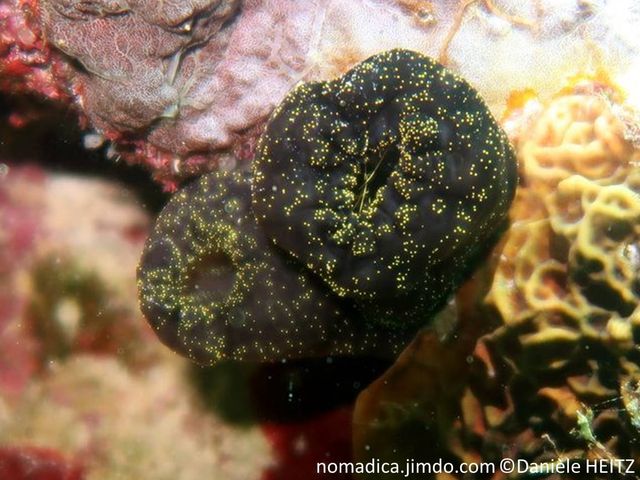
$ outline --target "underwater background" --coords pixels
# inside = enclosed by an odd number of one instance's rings
[[[0,0],[0,480],[408,478],[640,478],[640,159],[640,8],[633,1],[577,0],[192,0],[181,2],[134,0]],[[389,473],[379,469],[395,462],[402,468],[421,461],[439,471]],[[505,459],[547,466],[550,472],[508,470]],[[462,473],[462,465],[493,465],[494,471]],[[573,473],[548,467],[564,463],[579,465]],[[355,472],[355,465],[370,465],[375,471]]]

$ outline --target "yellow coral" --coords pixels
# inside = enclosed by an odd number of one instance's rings
[[[610,104],[605,98],[593,95],[570,95],[554,100],[542,114],[528,135],[522,138],[518,147],[518,154],[526,183],[531,188],[538,188],[541,194],[552,192],[559,182],[574,174],[581,175],[589,179],[613,183],[624,179],[633,153],[633,147],[624,139],[624,127],[612,111]]]
[[[524,345],[544,343],[551,339],[574,340],[587,336],[627,349],[632,347],[631,315],[640,300],[640,288],[637,280],[640,269],[640,174],[635,166],[638,153],[624,137],[624,125],[613,115],[611,105],[603,97],[592,95],[568,95],[555,100],[540,115],[530,133],[519,140],[518,154],[524,181],[512,210],[513,224],[508,234],[487,300],[497,309],[505,325],[515,325],[532,320],[536,330],[520,338]]]

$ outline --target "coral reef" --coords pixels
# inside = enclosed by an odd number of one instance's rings
[[[92,122],[97,128],[114,127],[125,132],[146,126],[157,119],[176,115],[184,96],[189,90],[198,62],[190,58],[187,52],[199,44],[210,43],[214,49],[222,49],[228,39],[223,28],[226,21],[238,8],[238,0],[207,0],[161,3],[137,0],[108,2],[94,1],[44,0],[41,5],[43,33],[51,44],[78,62],[81,67],[74,87],[86,93],[83,97]],[[112,46],[108,53],[103,50],[108,45]]]
[[[425,262],[412,271],[392,262],[393,279],[408,277],[391,287],[366,285],[368,265],[347,263],[339,278],[314,278],[301,254],[299,264],[270,242],[254,221],[245,180],[231,170],[246,168],[273,111],[295,86],[308,97],[318,87],[372,78],[373,71],[333,80],[377,52],[404,47],[435,58],[468,81],[494,115],[509,107],[501,124],[517,148],[520,184],[510,211],[512,225],[496,247],[489,232],[498,228],[497,215],[477,241],[493,253],[461,288],[455,298],[409,346],[394,366],[363,393],[355,406],[355,457],[494,462],[506,457],[553,463],[564,460],[636,458],[640,457],[640,249],[640,98],[638,94],[640,9],[636,1],[475,0],[434,2],[413,0],[200,0],[161,2],[137,0],[0,0],[0,367],[0,476],[79,479],[162,478],[294,479],[313,476],[312,467],[319,459],[349,460],[349,408],[326,414],[326,409],[347,403],[386,363],[352,354],[392,355],[414,330],[391,330],[440,307],[453,285],[477,267],[468,237],[443,245],[464,257],[454,268]],[[85,129],[84,146],[95,151],[72,160],[80,170],[98,172],[90,159],[106,156],[111,168],[120,160],[142,164],[166,190],[175,191],[186,178],[217,170],[201,193],[210,198],[177,200],[200,187],[189,185],[170,204],[177,223],[162,233],[180,248],[147,252],[149,264],[188,256],[186,276],[186,289],[158,270],[140,273],[154,278],[142,307],[188,306],[190,318],[154,326],[166,341],[193,358],[221,357],[219,348],[190,323],[220,299],[210,287],[245,287],[246,296],[232,298],[255,316],[228,339],[232,358],[268,360],[261,364],[235,363],[225,374],[235,380],[225,391],[210,393],[188,373],[198,369],[203,384],[227,364],[207,369],[190,364],[161,347],[138,311],[134,270],[149,226],[148,214],[123,189],[105,182],[14,166],[11,150],[19,143],[41,144],[31,125]],[[401,162],[417,131],[437,127],[409,119],[398,133],[385,122],[398,112],[385,108],[366,137],[371,148],[355,176],[354,206],[366,214],[374,212],[380,185],[395,176],[368,156],[381,155],[384,167]],[[216,222],[228,224],[224,244],[233,252],[235,239],[258,245],[244,251],[267,263],[253,284],[229,281],[226,259],[206,254],[210,237],[192,232]],[[235,400],[236,414],[249,408],[263,427],[233,428],[215,412]],[[285,194],[275,213],[294,207],[314,190],[295,192],[297,177],[277,191]],[[297,118],[323,120],[341,110],[340,102],[314,103]],[[69,151],[44,142],[31,157],[49,166]],[[275,311],[250,300],[251,291],[273,284]],[[415,241],[411,212],[399,211],[399,230]],[[567,77],[582,71],[600,72],[555,94]],[[375,242],[357,237],[357,253],[368,253]],[[308,247],[297,231],[286,250]],[[335,298],[323,281],[358,300]],[[222,306],[219,319],[247,320]],[[406,243],[397,249],[400,261],[414,249]],[[309,215],[303,226],[313,232],[319,218]],[[309,305],[318,298],[330,309],[314,311]],[[401,147],[382,153],[395,134]],[[426,196],[404,183],[398,192]],[[388,300],[401,288],[409,292],[393,304]],[[350,238],[352,225],[343,224],[342,238]],[[442,233],[441,224],[430,222],[431,234]],[[139,181],[132,170],[124,170],[130,183]],[[473,213],[471,221],[482,225],[486,217]],[[295,137],[305,121],[287,130]],[[364,109],[348,118],[366,118]],[[511,185],[498,185],[511,196]],[[324,147],[314,140],[305,147]]]
[[[421,450],[398,441],[398,450],[423,458],[443,457],[455,462],[498,461],[505,456],[539,462],[593,458],[636,458],[640,452],[638,441],[637,383],[640,373],[638,350],[640,301],[638,247],[640,240],[640,153],[625,137],[625,126],[612,114],[620,98],[615,90],[586,93],[583,84],[545,104],[533,99],[539,106],[529,118],[519,117],[520,128],[513,131],[522,179],[511,213],[513,223],[488,264],[474,281],[476,293],[457,296],[460,322],[449,348],[461,348],[469,334],[476,335],[479,327],[469,327],[471,321],[489,330],[472,344],[463,373],[447,386],[449,394],[436,394],[422,387],[437,375],[431,373],[418,377],[410,371],[440,357],[436,349],[419,351],[427,360],[401,361],[359,399],[357,448],[361,457],[371,454],[363,448],[370,442],[384,452],[381,436],[390,435],[400,438],[417,427],[432,429],[419,438],[435,447]],[[393,395],[386,384],[399,382],[414,388]],[[506,117],[505,123],[523,112],[515,111]]]
[[[537,127],[519,141],[527,186],[523,192],[523,201],[537,203],[528,216],[524,205],[506,241],[487,300],[499,313],[504,325],[483,340],[488,354],[477,358],[489,370],[502,371],[503,381],[509,385],[500,403],[513,405],[513,411],[495,409],[489,426],[497,434],[520,412],[530,411],[530,418],[521,420],[521,435],[527,438],[527,431],[548,434],[547,443],[543,437],[519,448],[527,448],[529,458],[554,454],[563,457],[630,458],[638,454],[637,431],[633,425],[634,413],[626,407],[640,369],[637,347],[640,305],[638,246],[640,239],[640,172],[637,165],[640,154],[624,137],[624,126],[613,116],[610,102],[603,96],[566,95],[552,102],[540,117]],[[473,415],[478,422],[483,415],[472,414],[475,394],[481,404],[486,402],[487,387],[479,392],[472,387],[466,394],[468,422]],[[578,427],[589,411],[594,415],[588,426],[591,438]],[[577,435],[571,435],[572,424]]]
[[[28,383],[52,364],[80,352],[99,354],[118,354],[122,361],[134,365],[144,364],[157,354],[152,345],[153,333],[141,322],[136,301],[130,292],[135,292],[135,267],[149,222],[146,212],[142,211],[129,192],[106,182],[48,173],[32,166],[21,167],[2,164],[6,170],[0,182],[0,221],[3,227],[0,236],[0,276],[3,286],[0,310],[0,392],[6,401],[16,401]],[[106,210],[112,215],[105,219]],[[130,265],[129,271],[122,265]]]
[[[210,364],[224,360],[267,362],[294,358],[348,355],[394,355],[407,341],[406,336],[371,326],[343,306],[301,266],[278,251],[258,226],[251,209],[249,174],[241,172],[215,172],[204,176],[176,193],[160,215],[145,248],[138,271],[138,283],[142,310],[162,341],[178,352],[199,363]],[[271,293],[265,297],[265,287]]]
[[[202,408],[185,378],[179,358],[167,359],[139,372],[132,372],[115,358],[78,355],[71,360],[55,365],[46,376],[31,384],[20,404],[7,415],[0,415],[0,444],[29,445],[36,443],[54,448],[70,458],[80,459],[89,479],[104,480],[123,478],[186,479],[217,478],[240,479],[258,479],[271,460],[270,448],[258,427],[239,429],[228,426]]]
[[[65,62],[54,54],[43,37],[43,33],[37,20],[39,10],[37,1],[3,0],[0,4],[0,90],[14,93],[35,93],[47,99],[70,102],[72,95],[66,88],[65,82],[61,82],[56,73],[65,69]]]
[[[523,175],[527,180],[527,187],[537,193],[542,200],[548,193],[553,192],[561,181],[572,175],[579,175],[587,179],[610,183],[618,183],[624,180],[633,159],[633,147],[621,133],[623,128],[604,92],[600,95],[579,93],[562,96],[550,103],[536,120],[531,129],[521,134],[517,140]]]
[[[151,345],[152,334],[140,321],[137,304],[131,294],[135,289],[135,267],[149,224],[149,218],[130,191],[109,182],[64,175],[48,175],[41,189],[33,193],[42,205],[40,226],[42,233],[32,252],[29,263],[23,262],[21,276],[27,299],[23,313],[23,322],[33,338],[37,339],[38,355],[43,366],[81,352],[119,355],[121,359],[134,365],[146,363],[155,354]]]
[[[42,172],[35,168],[11,169],[6,163],[0,163],[4,173],[0,176],[0,282],[4,286],[0,291],[0,394],[6,397],[16,397],[23,389],[37,368],[36,344],[29,335],[25,325],[21,322],[28,300],[20,285],[19,274],[29,260],[31,252],[41,234],[41,228],[43,204],[37,193],[44,180]]]
[[[550,94],[568,73],[601,64],[624,80],[627,87],[633,87],[638,68],[635,35],[639,21],[638,8],[634,3],[526,1],[417,2],[413,0],[296,1],[292,0],[198,0],[168,7],[159,2],[123,1],[1,0],[0,5],[0,88],[6,91],[29,91],[74,105],[81,112],[82,124],[95,127],[98,136],[117,142],[108,151],[110,157],[143,163],[171,190],[185,177],[252,158],[256,139],[267,117],[296,82],[334,78],[374,53],[393,48],[409,48],[443,60],[470,81],[496,113],[504,104],[506,91],[531,86]]]
[[[129,306],[114,300],[114,293],[96,272],[79,267],[75,261],[67,255],[54,256],[48,255],[34,261],[29,277],[30,298],[25,312],[26,323],[31,333],[39,340],[38,345],[39,355],[43,362],[64,359],[73,353],[86,352],[109,354],[118,353],[121,359],[134,362],[143,360],[145,349],[141,344],[141,337],[147,337],[137,323],[138,318]]]
[[[150,222],[138,199],[128,190],[111,181],[48,172],[35,167],[16,166],[6,162],[0,178],[0,253],[0,276],[3,287],[0,308],[0,478],[20,480],[47,478],[63,480],[133,478],[259,478],[271,458],[271,449],[263,433],[255,426],[238,429],[228,426],[202,404],[202,398],[189,379],[187,362],[165,350],[158,342],[137,309],[135,270]],[[181,453],[175,457],[166,455],[167,449]],[[190,458],[188,467],[181,461]]]

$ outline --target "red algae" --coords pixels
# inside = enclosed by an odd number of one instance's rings
[[[71,98],[65,87],[64,83],[60,82],[59,73],[66,68],[57,54],[53,53],[43,38],[43,34],[38,24],[39,2],[31,0],[9,0],[0,4],[0,90],[12,93],[35,93],[47,99],[69,102]]]
[[[35,344],[23,324],[14,321],[24,310],[26,303],[24,292],[19,288],[16,278],[16,274],[27,260],[40,232],[42,211],[42,206],[37,202],[29,204],[31,189],[42,185],[45,175],[35,167],[10,168],[5,166],[9,171],[0,181],[0,283],[3,287],[0,291],[0,392],[10,398],[16,397],[25,387],[37,368]],[[15,184],[20,185],[22,202],[19,198]]]
[[[308,421],[291,424],[264,423],[262,429],[271,444],[275,454],[275,464],[265,470],[261,480],[298,480],[302,478],[328,478],[348,480],[352,477],[348,474],[338,475],[323,475],[317,473],[317,462],[348,462],[352,460],[351,431],[352,408],[346,407],[322,415]]]
[[[56,450],[27,446],[19,447],[0,447],[0,478],[9,480],[82,480],[86,478],[84,469],[76,462],[67,460]]]

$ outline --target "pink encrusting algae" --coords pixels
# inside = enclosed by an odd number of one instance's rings
[[[30,254],[42,225],[42,205],[31,194],[44,182],[44,176],[39,169],[32,167],[11,170],[5,163],[0,163],[0,168],[6,172],[0,175],[0,283],[4,286],[0,291],[0,394],[15,398],[25,387],[37,368],[36,345],[28,334],[25,324],[19,320],[26,307],[27,299],[19,285],[17,276]]]
[[[297,82],[334,79],[374,53],[400,47],[438,57],[479,91],[496,115],[501,112],[510,91],[530,87],[549,95],[564,77],[588,68],[603,67],[619,78],[634,78],[638,48],[630,39],[640,16],[634,6],[619,7],[589,2],[554,2],[550,0],[507,2],[474,1],[418,2],[403,0],[306,1],[280,0],[202,0],[168,4],[138,0],[42,1],[1,0],[0,8],[3,31],[0,37],[0,89],[7,92],[26,91],[75,106],[82,124],[113,144],[106,151],[108,157],[146,165],[168,190],[174,190],[182,179],[214,169],[230,169],[253,158],[255,142],[271,112]],[[491,49],[477,47],[491,43]],[[627,7],[628,15],[618,14]]]

